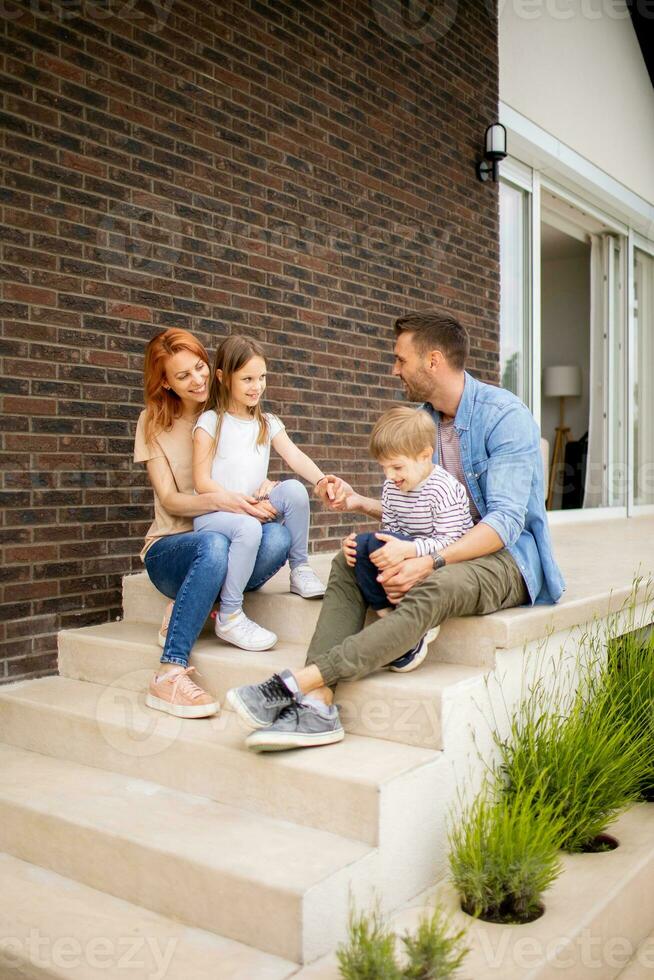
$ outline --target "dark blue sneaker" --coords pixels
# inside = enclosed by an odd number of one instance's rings
[[[409,672],[418,668],[423,662],[427,655],[430,643],[437,637],[440,630],[440,626],[436,626],[425,634],[415,646],[400,657],[386,665],[386,669],[395,672]]]

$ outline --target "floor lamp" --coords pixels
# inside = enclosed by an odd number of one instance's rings
[[[544,368],[543,393],[545,397],[559,397],[559,424],[556,429],[549,480],[547,502],[547,510],[552,509],[557,476],[564,462],[565,454],[565,448],[569,438],[570,430],[565,424],[565,398],[581,396],[581,371],[578,365],[558,365]]]

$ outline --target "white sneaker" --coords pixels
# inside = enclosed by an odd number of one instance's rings
[[[271,648],[277,643],[277,637],[275,633],[265,629],[246,617],[242,611],[226,623],[221,622],[218,615],[215,620],[215,634],[219,638],[242,649],[253,651],[263,651]]]
[[[291,570],[290,577],[290,592],[298,595],[304,598],[315,598],[324,596],[326,589],[325,585],[321,581],[309,565],[305,563]]]

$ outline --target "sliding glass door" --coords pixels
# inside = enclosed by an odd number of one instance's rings
[[[530,261],[529,238],[529,192],[510,183],[502,182],[500,186],[500,259],[501,281],[500,318],[500,384],[517,395],[527,404],[531,402],[530,367],[530,332],[529,303]]]
[[[634,395],[633,412],[633,480],[634,502],[636,506],[654,504],[654,255],[637,247],[634,248],[633,273],[634,294],[633,299],[633,354],[634,376],[633,391]]]

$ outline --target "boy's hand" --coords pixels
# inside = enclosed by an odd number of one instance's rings
[[[331,510],[338,511],[344,511],[348,509],[346,506],[346,496],[353,493],[352,488],[347,482],[332,474],[328,474],[322,478],[316,486],[314,492],[321,500],[324,506]]]
[[[347,564],[352,568],[356,563],[356,535],[354,531],[342,540],[342,549]]]
[[[370,559],[381,572],[393,566],[397,566],[407,559],[416,557],[415,545],[409,541],[402,541],[396,538],[392,535],[379,532],[374,536],[379,540],[386,542],[383,546],[370,554]]]

